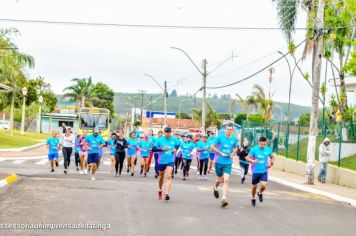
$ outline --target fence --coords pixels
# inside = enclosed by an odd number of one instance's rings
[[[255,122],[244,121],[241,126],[241,140],[247,138],[251,145],[257,145],[259,137],[264,136],[267,138],[267,145],[271,147],[276,154],[293,159],[297,161],[306,162],[307,156],[307,149],[309,133],[309,126],[299,124],[283,122],[255,123]],[[318,131],[316,151],[316,160],[318,160],[319,154],[319,146],[323,141],[325,137],[330,138],[332,150],[331,160],[331,164],[348,169],[356,170],[356,123],[332,123],[330,122],[320,126]]]

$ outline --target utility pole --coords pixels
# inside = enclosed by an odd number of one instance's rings
[[[324,0],[318,0],[318,5],[316,20],[314,27],[316,29],[315,36],[315,42],[313,47],[313,51],[312,84],[312,107],[311,112],[309,132],[309,136],[307,150],[307,163],[306,174],[305,179],[307,184],[314,184],[314,168],[315,164],[316,144],[316,139],[318,132],[318,114],[319,110],[318,108],[319,98],[320,82],[321,72],[321,68],[323,49],[323,37],[322,32],[324,25],[324,7],[325,5]]]
[[[167,124],[167,102],[168,96],[167,85],[167,81],[164,81],[164,125],[166,128]]]
[[[140,123],[141,125],[139,126],[143,127],[143,111],[144,97],[145,91],[141,90],[139,90],[139,91],[141,95],[141,100],[140,115],[141,115],[140,119]]]
[[[205,133],[206,125],[206,115],[207,111],[206,100],[206,93],[207,75],[207,61],[205,58],[202,62],[203,74],[202,72],[203,78],[203,90],[202,107],[202,127]]]

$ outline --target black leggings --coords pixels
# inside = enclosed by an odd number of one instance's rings
[[[189,174],[190,167],[192,160],[184,159],[183,160],[183,167],[184,165],[183,171],[183,175],[184,177],[187,176],[188,172]]]
[[[72,147],[63,147],[62,150],[62,152],[64,160],[64,169],[70,168],[69,167],[70,163],[70,159],[73,149]]]
[[[180,166],[182,161],[182,157],[176,157],[175,160],[175,171],[177,172]]]
[[[76,167],[79,167],[80,162],[79,153],[75,153],[75,163]]]
[[[241,168],[244,172],[243,171],[245,177],[248,173],[249,165],[250,164],[240,162],[240,166]]]
[[[204,169],[204,175],[208,174],[207,173],[208,164],[209,158],[205,158],[207,159],[200,159],[200,164],[199,168],[200,166],[199,171],[200,169],[200,175],[202,175]]]
[[[116,173],[121,173],[123,168],[125,157],[126,159],[126,155],[125,152],[116,152],[115,155],[115,167]]]

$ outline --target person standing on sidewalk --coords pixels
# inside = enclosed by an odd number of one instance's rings
[[[330,141],[328,138],[325,138],[323,142],[323,143],[320,144],[319,149],[319,153],[320,171],[318,176],[318,180],[323,183],[325,183],[327,175],[328,162],[330,161],[330,157],[332,153],[332,151]]]
[[[256,193],[259,198],[259,202],[263,202],[263,193],[266,189],[268,178],[268,169],[273,166],[275,158],[270,148],[266,146],[267,142],[266,137],[260,137],[258,145],[252,148],[248,155],[246,156],[246,160],[252,163],[252,169],[251,167],[253,173],[252,178],[252,188],[251,192],[252,196],[251,205],[256,208]],[[259,191],[257,193],[258,184],[260,185]]]
[[[51,168],[51,172],[54,172],[54,167],[56,164],[58,160],[58,152],[60,148],[59,143],[60,145],[60,141],[58,137],[57,136],[57,131],[53,130],[52,132],[52,136],[49,138],[48,138],[46,143],[48,150],[48,160],[49,158]]]
[[[232,171],[233,157],[236,155],[238,146],[238,139],[232,135],[233,129],[233,124],[227,124],[225,129],[225,133],[218,136],[214,141],[211,147],[217,155],[215,166],[215,170],[217,177],[214,184],[213,189],[214,193],[214,197],[218,199],[219,195],[218,186],[223,182],[223,192],[221,204],[221,207],[225,207],[228,206],[227,195],[228,191],[229,179]]]
[[[72,128],[71,127],[67,127],[66,129],[66,133],[62,136],[61,142],[60,144],[62,148],[62,152],[64,160],[64,173],[67,174],[70,163],[70,158],[72,154],[73,150],[73,147],[75,143],[75,138],[72,132]]]
[[[248,173],[249,166],[249,162],[246,159],[246,157],[250,151],[249,143],[247,139],[245,137],[243,144],[243,146],[238,149],[237,154],[239,158],[239,162],[241,169],[241,184],[244,184],[246,176]]]

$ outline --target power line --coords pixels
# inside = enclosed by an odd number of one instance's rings
[[[289,52],[287,52],[287,53],[277,59],[271,63],[254,73],[253,74],[246,77],[242,79],[232,83],[220,86],[212,87],[205,87],[208,89],[219,89],[229,87],[237,84],[247,80],[255,76],[263,71],[267,69],[281,60],[287,55],[291,53]],[[296,49],[300,46],[309,39],[307,38],[300,43],[296,46]]]
[[[0,18],[0,22],[24,23],[39,24],[67,25],[85,26],[106,27],[123,27],[132,28],[130,27],[137,28],[150,28],[173,29],[188,29],[211,30],[280,30],[284,28],[278,27],[251,27],[229,26],[204,26],[190,25],[192,26],[184,25],[165,25],[143,24],[123,24],[117,23],[95,22],[88,22],[66,21],[60,21],[40,20],[18,19],[4,18]],[[297,27],[295,30],[303,30],[316,29],[316,28]],[[344,26],[336,27],[332,29],[352,27],[356,26],[356,25],[346,25]]]

